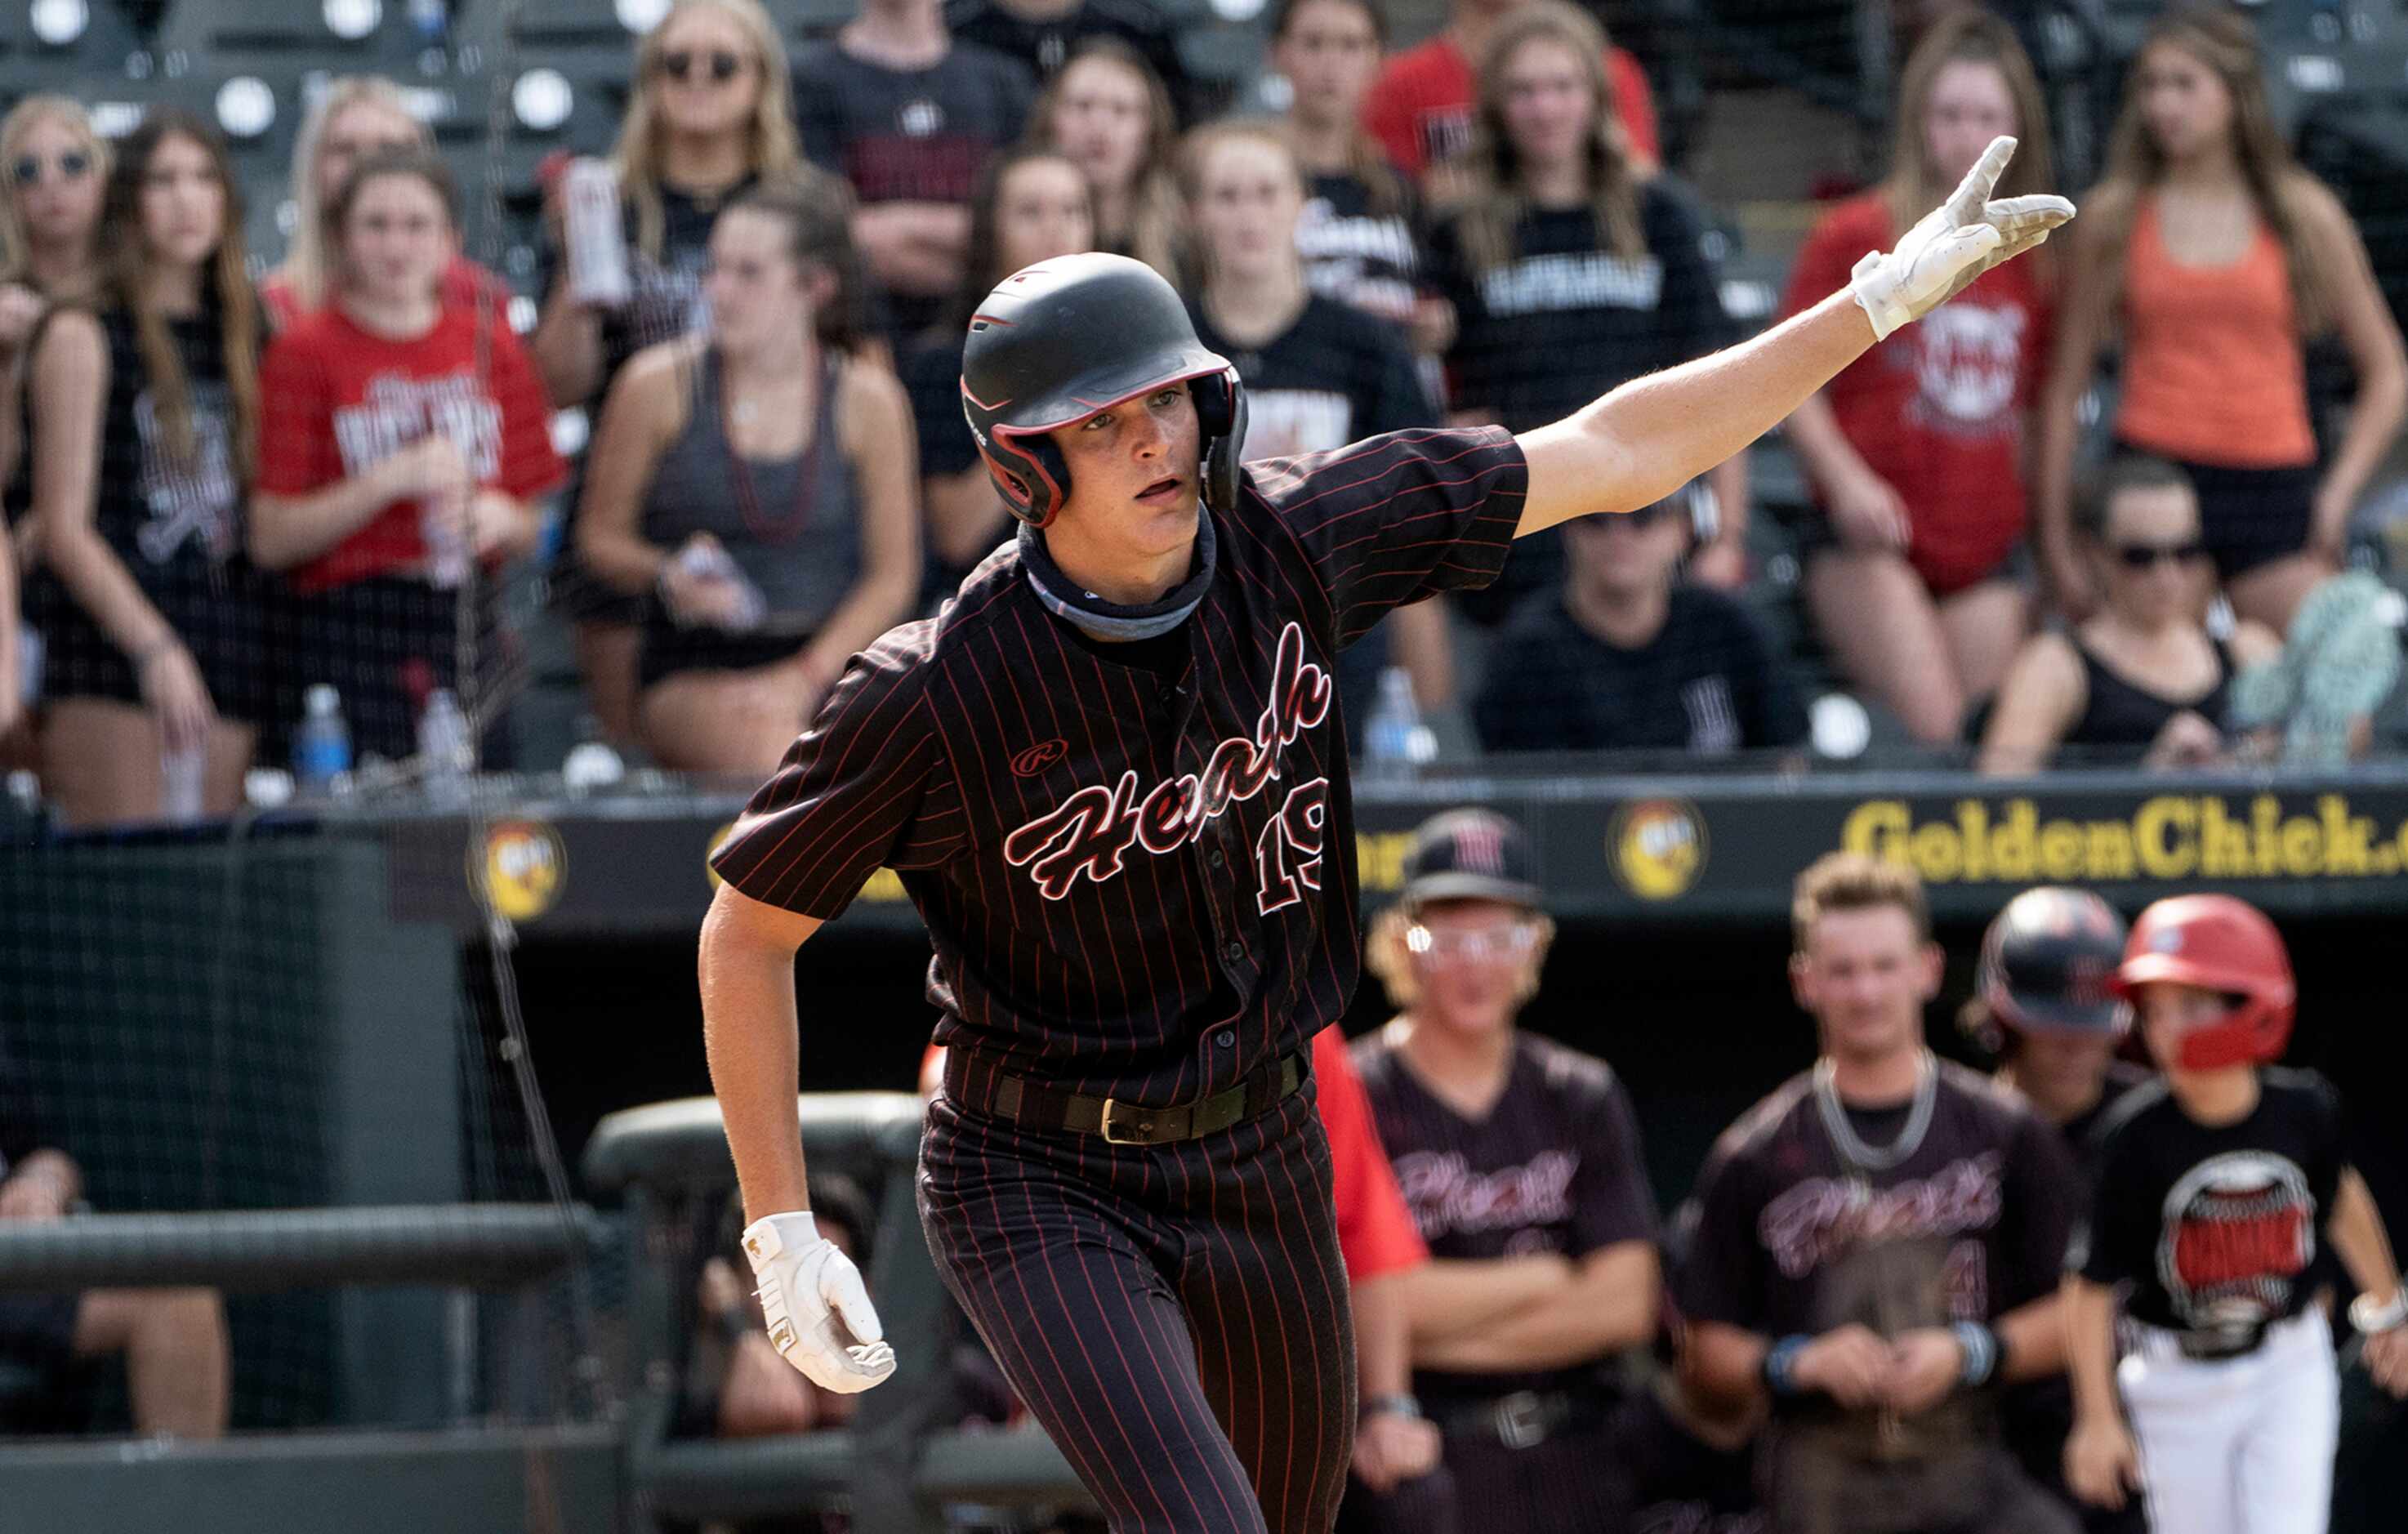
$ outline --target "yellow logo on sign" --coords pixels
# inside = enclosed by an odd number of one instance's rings
[[[1617,810],[1609,834],[1609,859],[1617,877],[1630,892],[1643,899],[1660,901],[1678,898],[1692,887],[1705,867],[1710,847],[1704,820],[1694,805],[1684,800],[1668,798],[1633,801]]]
[[[2244,804],[2212,795],[2160,795],[2143,799],[2127,813],[2083,819],[2042,816],[2038,802],[2025,797],[1958,800],[1950,817],[1918,818],[1906,800],[1876,799],[1857,804],[1843,820],[1842,848],[1912,865],[1927,883],[2210,879],[2392,878],[2408,868],[2408,824],[2384,828],[2336,794],[2320,795],[2314,814],[2288,812],[2273,795],[2255,795]]]
[[[554,905],[566,878],[566,852],[558,832],[545,823],[515,820],[494,823],[486,836],[480,867],[473,870],[496,910],[507,919],[523,922],[540,917]]]

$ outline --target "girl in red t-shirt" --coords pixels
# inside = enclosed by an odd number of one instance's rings
[[[2029,625],[2029,595],[2018,564],[2027,507],[2026,420],[2042,371],[2048,323],[2046,265],[2022,261],[1991,270],[1922,325],[1896,331],[1792,414],[1786,431],[1816,489],[1823,515],[1807,536],[1806,590],[1819,628],[1843,671],[1897,714],[1915,738],[1939,744],[1957,739],[1970,705],[1996,690]],[[2051,184],[2047,121],[2031,65],[2006,23],[1975,9],[1936,22],[1911,56],[1902,76],[1893,170],[1881,188],[1835,207],[1813,229],[1795,264],[1784,308],[1794,314],[1845,282],[1856,261],[1890,242],[1968,170],[1994,136],[2015,135],[2022,141],[1999,194],[2036,192]]]
[[[363,161],[324,208],[324,237],[337,260],[332,303],[303,317],[271,345],[262,365],[263,431],[251,547],[262,564],[288,572],[293,598],[285,627],[293,645],[289,684],[333,683],[342,694],[356,750],[400,760],[414,750],[417,719],[431,687],[457,687],[456,615],[471,553],[490,571],[533,547],[540,528],[535,499],[557,485],[565,473],[549,437],[549,409],[539,380],[512,332],[487,306],[447,303],[443,278],[457,251],[453,184],[439,158],[407,150]]]

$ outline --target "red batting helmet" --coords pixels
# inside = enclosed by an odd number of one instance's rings
[[[2234,996],[2234,1008],[2219,1022],[2195,1028],[2182,1039],[2178,1065],[2191,1070],[2271,1061],[2279,1057],[2287,1039],[2295,1013],[2296,985],[2285,944],[2272,922],[2251,905],[2229,896],[2207,894],[2172,897],[2146,907],[2134,925],[2114,983],[2128,997],[2137,986],[2153,982],[2180,982]]]

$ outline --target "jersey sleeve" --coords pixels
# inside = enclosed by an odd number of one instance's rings
[[[1401,432],[1370,438],[1333,452],[1255,463],[1245,471],[1268,508],[1299,542],[1332,601],[1340,645],[1351,644],[1389,610],[1438,593],[1489,584],[1502,569],[1526,497],[1528,465],[1517,441],[1499,427]]]
[[[1334,1200],[1340,1250],[1350,1281],[1358,1282],[1411,1269],[1426,1260],[1427,1253],[1405,1203],[1373,1119],[1369,1099],[1338,1028],[1331,1026],[1315,1036],[1313,1051],[1318,1103],[1333,1160]]]
[[[1572,1226],[1576,1257],[1631,1240],[1654,1240],[1657,1234],[1657,1212],[1647,1177],[1637,1123],[1627,1095],[1618,1080],[1608,1077],[1598,1087],[1586,1117],[1586,1130],[1574,1176]]]
[[[2070,1240],[2067,1267],[2088,1282],[2111,1288],[2143,1279],[2147,1273],[2147,1255],[2157,1230],[2159,1214],[2142,1185],[2141,1165],[2128,1120],[2109,1129],[2100,1145],[2097,1181],[2086,1215]]]
[[[2309,1098],[2311,1153],[2306,1170],[2321,1222],[2329,1224],[2337,1202],[2341,1177],[2349,1164],[2348,1128],[2342,1098],[2333,1084],[2321,1074],[2304,1070],[2300,1075]]]
[[[824,921],[841,914],[877,868],[926,869],[941,865],[964,847],[966,819],[926,688],[924,665],[904,641],[909,628],[889,636],[853,661],[807,731],[790,747],[778,772],[754,796],[710,865],[721,879],[752,899]]]
[[[1679,1309],[1686,1320],[1716,1322],[1749,1329],[1757,1327],[1765,1284],[1763,1271],[1766,1256],[1756,1230],[1763,1201],[1755,1167],[1741,1149],[1726,1142],[1709,1156],[1694,1193],[1698,1218],[1673,1280]]]
[[[2035,1114],[2024,1112],[2011,1145],[2003,1181],[2006,1204],[2000,1232],[2002,1248],[1998,1288],[1991,1298],[1993,1318],[2054,1291],[2061,1278],[2076,1214],[2064,1191],[2079,1185],[2071,1160],[2059,1134]]]
[[[513,497],[527,501],[557,488],[566,477],[566,466],[554,447],[551,433],[551,409],[548,395],[521,340],[505,323],[496,325],[492,338],[495,397],[501,415],[501,488]]]
[[[320,352],[306,328],[281,334],[270,342],[260,364],[260,442],[256,489],[271,495],[303,495],[337,483],[345,478],[334,434],[332,385]]]

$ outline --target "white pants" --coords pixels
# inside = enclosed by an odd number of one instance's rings
[[[2339,1423],[2339,1384],[2329,1324],[2314,1308],[2271,1327],[2261,1347],[2243,1356],[2212,1363],[2181,1356],[2172,1333],[2139,1326],[2141,1345],[2121,1362],[2116,1376],[2141,1454],[2149,1526],[2159,1534],[2326,1534]]]

